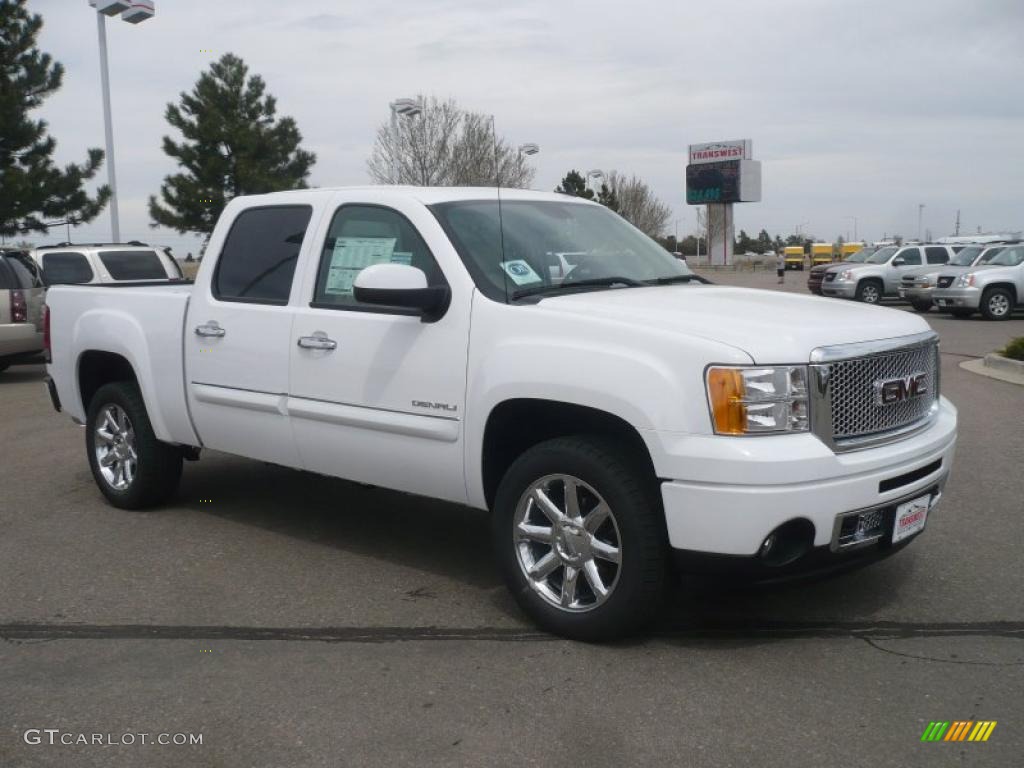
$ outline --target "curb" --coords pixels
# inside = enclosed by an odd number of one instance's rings
[[[993,353],[982,359],[968,360],[960,363],[961,368],[970,372],[990,378],[1018,385],[1024,387],[1024,363],[1012,360]],[[993,365],[989,358],[998,358],[997,362]]]

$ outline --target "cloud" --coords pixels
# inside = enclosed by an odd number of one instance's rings
[[[765,200],[737,207],[737,227],[785,233],[802,221],[818,237],[833,237],[850,227],[847,216],[858,216],[860,235],[916,234],[917,204],[926,203],[925,224],[938,234],[950,230],[958,208],[969,228],[1024,228],[1017,187],[1024,170],[1024,101],[1019,97],[1024,60],[1024,4],[1016,0],[796,0],[666,3],[662,0],[483,3],[472,0],[385,0],[372,4],[319,0],[298,3],[252,0],[244,4],[160,0],[155,18],[137,26],[108,22],[123,229],[132,235],[149,233],[144,200],[175,167],[160,151],[165,104],[190,88],[211,59],[230,49],[265,78],[282,114],[295,116],[308,147],[319,155],[312,183],[326,185],[365,183],[365,157],[392,98],[424,92],[454,98],[467,108],[495,115],[498,130],[514,141],[541,144],[536,184],[549,190],[569,168],[613,168],[643,176],[676,211],[682,232],[693,228],[693,211],[683,203],[686,144],[725,138],[750,137],[764,166]],[[87,147],[103,145],[94,23],[87,6],[40,0],[32,6],[45,16],[42,46],[68,67],[65,88],[39,111],[59,141],[59,159],[81,160]],[[108,226],[103,216],[90,229],[98,234]]]

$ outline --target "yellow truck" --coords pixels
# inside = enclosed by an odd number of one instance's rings
[[[811,263],[812,267],[821,264],[827,264],[833,261],[833,243],[815,243],[811,245]]]
[[[784,256],[785,270],[794,269],[803,270],[805,262],[805,255],[803,247],[799,246],[788,246],[784,248]]]
[[[850,256],[865,247],[864,242],[846,242],[848,243],[843,243],[840,249],[840,260],[845,261]]]

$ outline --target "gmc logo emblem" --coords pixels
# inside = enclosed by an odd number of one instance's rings
[[[876,405],[883,406],[891,405],[902,402],[924,395],[928,392],[927,374],[922,372],[898,378],[874,382]]]

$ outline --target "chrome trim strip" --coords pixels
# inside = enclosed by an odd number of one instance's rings
[[[810,363],[828,363],[874,356],[890,352],[900,351],[919,346],[923,346],[938,340],[939,336],[935,331],[928,331],[913,335],[839,345],[818,347],[811,352]]]

